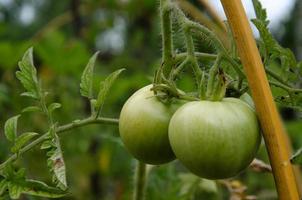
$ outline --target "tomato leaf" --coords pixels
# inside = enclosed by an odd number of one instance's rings
[[[121,72],[125,70],[124,68],[122,69],[120,69],[110,74],[105,80],[100,83],[100,88],[97,99],[94,106],[97,112],[97,117],[101,111],[103,105],[105,101],[105,99],[110,89],[115,81],[119,76]]]
[[[28,194],[36,196],[51,198],[56,198],[64,196],[67,194],[66,191],[61,190],[61,189],[49,186],[46,184],[42,182],[25,178],[25,170],[26,169],[22,168],[17,171],[16,172],[10,164],[6,169],[5,169],[7,173],[4,173],[4,178],[0,183],[0,196],[3,196],[8,190],[8,193],[11,199],[19,199],[21,194]]]
[[[37,106],[29,106],[25,108],[22,110],[22,113],[29,112],[42,112],[41,108]]]
[[[100,52],[96,52],[90,59],[82,74],[80,86],[80,91],[81,95],[90,99],[94,98],[93,97],[93,76],[94,68],[97,57],[99,53]]]
[[[12,142],[15,141],[17,133],[17,126],[18,118],[21,116],[19,115],[12,117],[8,119],[5,123],[4,127],[4,131],[7,139]]]
[[[60,189],[65,190],[67,189],[66,174],[65,164],[60,144],[60,142],[59,138],[55,132],[55,128],[51,128],[49,132],[49,138],[42,144],[41,148],[47,150],[47,154],[46,154],[48,158],[47,160],[47,164],[49,169],[52,174],[53,178],[53,182],[57,184],[57,185]]]
[[[25,53],[22,59],[18,64],[20,70],[16,72],[16,76],[20,81],[27,92],[20,94],[23,96],[27,96],[36,99],[40,99],[41,95],[41,89],[38,81],[36,68],[34,67],[33,58],[33,49],[29,48]]]
[[[38,135],[38,133],[32,132],[27,132],[25,133],[24,133],[17,138],[14,145],[11,149],[11,150],[13,153],[17,153],[26,143],[34,137]]]
[[[48,106],[48,110],[51,114],[55,109],[57,109],[61,107],[61,104],[59,103],[53,103]]]
[[[1,179],[0,186],[0,196],[2,196],[4,194],[8,187],[8,183],[4,178],[2,181]]]

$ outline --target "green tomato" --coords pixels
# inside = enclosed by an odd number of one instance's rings
[[[176,110],[182,105],[181,102],[165,104],[158,100],[154,95],[153,91],[151,91],[152,85],[148,85],[134,93],[127,101],[123,107],[120,115],[119,128],[121,138],[127,150],[137,159],[145,163],[152,164],[161,164],[166,163],[175,159],[175,156],[171,148],[168,137],[168,128],[170,119]]]
[[[235,176],[248,166],[254,158],[260,144],[261,138],[258,121],[255,113],[251,107],[241,100],[233,98],[226,98],[221,101],[199,101],[187,103],[178,109],[171,119],[169,127],[169,135],[170,143],[175,154],[182,164],[195,174],[201,177],[209,179],[222,179]]]

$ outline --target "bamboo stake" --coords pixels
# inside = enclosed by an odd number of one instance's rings
[[[269,85],[261,58],[254,39],[250,25],[242,4],[241,0],[221,0],[223,6],[236,41],[240,57],[244,67],[255,104],[259,119],[261,124],[266,145],[273,171],[276,186],[279,197],[280,200],[298,200],[299,196],[293,170],[289,158],[289,148],[287,143],[286,134],[276,107]]]

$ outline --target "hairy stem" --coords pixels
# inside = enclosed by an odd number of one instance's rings
[[[207,87],[206,96],[207,98],[211,98],[212,95],[214,90],[215,77],[216,77],[218,71],[219,65],[221,61],[222,56],[223,55],[219,54],[214,64],[211,68],[209,73],[209,77]]]
[[[195,52],[194,54],[197,59],[202,60],[215,60],[217,56],[216,54],[212,54],[199,52]],[[175,62],[178,62],[187,58],[188,54],[187,52],[183,53],[179,53],[175,55]]]
[[[162,46],[163,50],[162,54],[163,64],[163,72],[165,76],[168,76],[172,68],[173,62],[173,48],[172,33],[172,29],[170,1],[168,0],[161,0],[160,3],[160,12],[161,20],[162,40]]]
[[[146,164],[141,162],[137,161],[134,177],[134,187],[133,200],[144,200],[145,196],[146,187],[147,177],[146,168]]]
[[[74,121],[72,123],[60,126],[56,128],[57,133],[65,132],[66,131],[79,127],[85,126],[91,124],[118,124],[118,119],[108,118],[100,118],[102,117],[95,119],[90,117],[82,120]],[[49,133],[45,133],[38,138],[33,141],[21,149],[18,153],[18,155],[16,154],[11,155],[9,158],[0,165],[0,171],[9,163],[10,163],[16,160],[18,157],[19,156],[25,153],[36,146],[41,143],[47,138],[48,134]]]

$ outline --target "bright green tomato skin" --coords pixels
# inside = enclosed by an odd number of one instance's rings
[[[182,164],[195,174],[201,177],[209,179],[221,179],[233,177],[239,173],[249,165],[253,159],[259,147],[261,139],[257,117],[253,109],[244,102],[238,99],[232,98],[226,98],[221,101],[214,102],[210,101],[199,101],[187,103],[178,109],[171,119],[169,127],[169,135],[170,143],[175,154]]]
[[[166,163],[175,159],[175,156],[171,148],[168,137],[168,130],[169,122],[176,109],[182,105],[181,102],[170,104],[165,104],[159,101],[154,95],[153,91],[151,91],[152,85],[148,85],[134,93],[123,106],[120,116],[119,125],[120,136],[127,150],[137,159],[143,162],[156,165]]]

